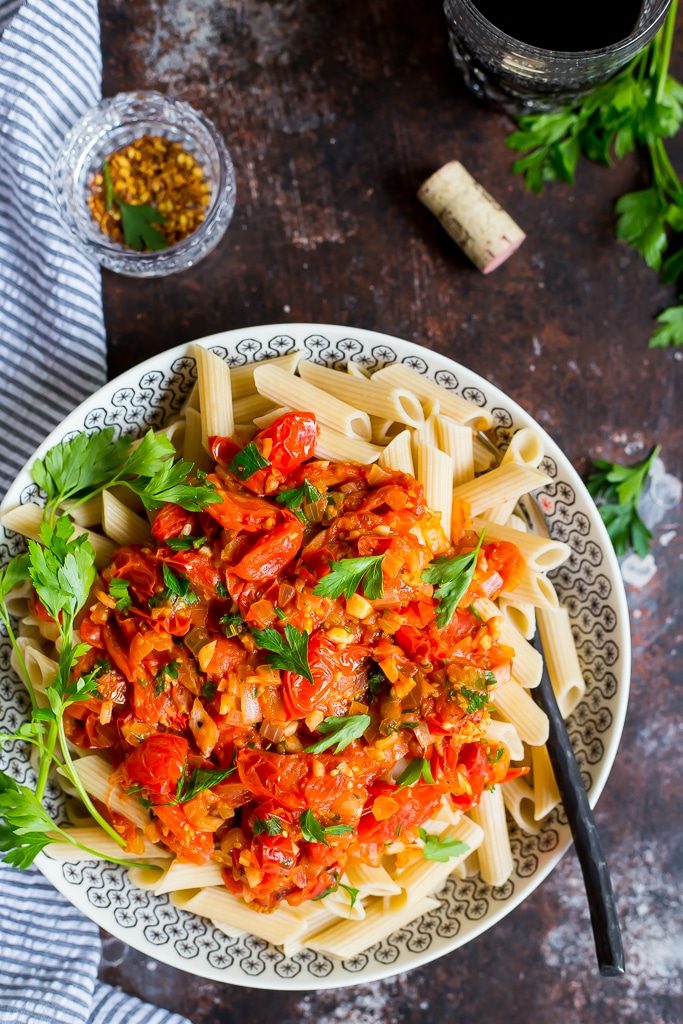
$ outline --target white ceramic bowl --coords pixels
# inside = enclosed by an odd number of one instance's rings
[[[409,365],[491,412],[498,441],[504,446],[515,429],[532,425],[543,437],[545,457],[541,467],[553,480],[539,498],[554,537],[570,543],[572,555],[553,577],[562,601],[568,607],[587,686],[586,696],[567,723],[592,804],[599,798],[616,754],[627,705],[630,663],[630,643],[626,600],[616,558],[597,510],[571,463],[535,421],[503,393],[482,378],[449,359],[406,341],[365,330],[314,324],[288,324],[225,332],[204,340],[232,366],[261,360],[301,346],[311,359],[336,367],[350,359],[371,370],[395,361]],[[426,963],[472,940],[512,910],[540,884],[570,845],[569,831],[561,808],[551,814],[536,837],[511,830],[515,872],[504,885],[493,889],[477,878],[451,879],[439,895],[439,909],[418,919],[365,952],[343,963],[307,949],[288,959],[280,950],[252,937],[229,939],[206,920],[175,908],[166,896],[158,897],[131,884],[124,868],[90,861],[64,865],[41,855],[37,862],[44,875],[75,905],[108,932],[160,961],[205,978],[264,989],[301,990],[343,986],[385,977]],[[178,413],[195,379],[195,364],[185,344],[153,357],[99,389],[56,428],[35,455],[39,455],[74,431],[94,431],[112,424],[126,433],[161,427]],[[12,731],[28,710],[22,687],[9,668],[8,643],[0,649],[0,728]],[[37,497],[27,466],[9,490],[2,510]],[[3,754],[3,761],[19,781],[33,780],[25,749]],[[0,534],[2,560],[24,547],[22,539],[13,534]],[[60,813],[61,795],[55,788],[47,796],[52,811]]]

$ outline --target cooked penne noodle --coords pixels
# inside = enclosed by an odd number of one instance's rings
[[[102,520],[102,494],[99,494],[81,504],[76,504],[75,501],[65,502],[63,508],[73,522],[83,527],[97,526],[101,524]]]
[[[240,424],[247,424],[251,425],[257,417],[264,415],[273,411],[274,407],[272,402],[257,392],[252,393],[234,401],[233,406],[233,411],[235,423]]]
[[[538,467],[543,457],[543,447],[539,434],[532,428],[527,427],[517,430],[501,460],[502,465],[513,463],[529,466],[533,468]],[[493,523],[506,523],[516,504],[515,500],[509,499],[502,502],[486,514]]]
[[[403,430],[391,440],[378,457],[378,464],[382,469],[398,471],[411,475],[415,474],[411,443],[411,434],[409,430]]]
[[[496,707],[508,720],[514,724],[521,739],[531,746],[543,745],[548,739],[548,721],[547,716],[528,694],[526,690],[512,679],[511,681],[496,686],[492,693],[492,699]]]
[[[548,572],[558,567],[568,558],[571,551],[569,545],[559,541],[544,537],[506,525],[501,525],[479,516],[473,523],[474,529],[479,533],[485,530],[487,539],[508,541],[516,545],[528,567],[538,572]]]
[[[534,814],[534,820],[539,821],[552,811],[559,802],[560,796],[552,767],[546,746],[531,747],[533,782]]]
[[[182,415],[186,418],[188,410],[193,409],[191,410],[199,411],[200,403],[198,383],[195,381],[182,409]]]
[[[487,510],[507,500],[517,500],[523,495],[544,486],[549,482],[549,478],[539,470],[512,463],[488,471],[474,480],[456,487],[454,491],[454,497],[468,503],[472,517],[478,517]]]
[[[33,587],[30,580],[26,580],[18,586],[13,589],[5,598],[5,606],[9,615],[15,618],[23,618],[28,613],[31,600],[33,596]]]
[[[28,504],[18,506],[4,513],[2,517],[2,524],[7,528],[28,538],[36,541],[40,540],[40,530],[42,522],[42,509],[39,505]],[[109,563],[118,546],[109,539],[74,523],[74,536],[86,535],[95,552],[95,563],[98,568],[103,568]]]
[[[357,379],[363,379],[368,380],[371,374],[365,373],[357,363],[352,361],[348,361],[346,365],[346,372],[351,376]]]
[[[315,448],[315,454],[318,458],[339,461],[350,461],[362,464],[369,464],[375,462],[382,453],[382,449],[355,437],[351,437],[321,424]]]
[[[401,897],[397,896],[389,899],[389,908],[385,911],[384,900],[378,899],[369,901],[362,927],[358,927],[354,921],[341,921],[316,933],[307,940],[306,945],[315,950],[345,959],[350,958],[380,941],[415,918],[438,908],[438,901],[427,896],[421,900],[400,905]]]
[[[341,887],[321,900],[325,907],[334,917],[354,921],[360,921],[364,919],[365,915],[365,908],[362,899],[357,898],[352,902],[350,895]],[[346,879],[343,879],[346,885]]]
[[[447,417],[439,417],[437,424],[437,438],[439,448],[452,458],[454,467],[453,478],[454,487],[466,483],[475,478],[473,438],[471,428],[459,424]]]
[[[584,695],[586,687],[572,634],[568,612],[563,608],[552,609],[538,609],[538,626],[548,672],[559,708],[564,718],[568,717]]]
[[[400,894],[401,886],[396,882],[385,868],[380,865],[375,866],[365,863],[353,857],[347,865],[346,873],[349,884],[358,889],[361,897],[370,896],[390,896]]]
[[[464,815],[456,825],[450,825],[438,833],[440,841],[454,840],[464,843],[465,847],[462,853],[452,857],[444,862],[429,861],[423,857],[409,864],[404,870],[397,874],[397,878],[409,901],[419,900],[436,892],[442,887],[449,874],[476,849],[480,846],[484,839],[484,833],[477,823]],[[425,827],[426,834],[432,834],[429,828]]]
[[[263,429],[269,426],[287,412],[291,411],[289,407],[281,406],[273,408],[273,410],[254,419],[254,425],[259,429]]]
[[[157,436],[163,434],[170,440],[177,452],[182,450],[185,430],[185,417],[174,421],[163,428],[155,432]]]
[[[112,767],[106,760],[98,755],[87,755],[74,760],[74,769],[86,791],[93,797],[113,810],[127,818],[141,829],[149,822],[149,814],[135,798],[127,795],[116,784],[111,781]]]
[[[540,828],[534,816],[535,796],[534,791],[523,778],[517,778],[508,781],[501,787],[505,806],[508,812],[520,828],[530,834],[537,834]],[[541,750],[546,748],[538,747],[531,750]]]
[[[259,913],[221,887],[214,886],[200,889],[175,892],[171,893],[170,899],[175,905],[221,923],[249,933],[276,945],[280,945],[286,940],[292,941],[306,931],[306,922],[282,905],[270,913]],[[355,922],[347,922],[353,926]]]
[[[371,417],[371,439],[372,443],[382,446],[386,445],[396,436],[402,431],[404,425],[397,423],[392,419],[379,419],[375,417]]]
[[[380,383],[372,378],[357,378],[348,373],[335,370],[310,361],[302,361],[298,366],[299,373],[303,379],[341,400],[359,409],[364,409],[372,416],[415,427],[419,427],[424,422],[424,412],[419,400],[409,389]]]
[[[514,628],[527,640],[531,640],[535,635],[536,629],[535,606],[528,602],[518,600],[513,596],[500,596],[498,599],[500,611],[510,624]]]
[[[305,380],[287,373],[277,367],[261,364],[254,370],[254,381],[259,393],[269,399],[277,406],[285,405],[315,414],[319,423],[351,438],[369,441],[371,434],[371,427],[369,415],[338,399]]]
[[[421,399],[438,403],[439,411],[457,422],[470,426],[475,430],[488,430],[492,424],[492,418],[488,412],[458,396],[454,391],[443,388],[425,376],[403,364],[393,364],[378,371],[373,375],[373,379],[394,384],[410,390]]]
[[[453,462],[450,456],[429,444],[420,441],[416,446],[417,476],[418,481],[423,484],[426,503],[430,509],[441,514],[441,525],[447,538],[450,537],[451,527]]]
[[[202,420],[201,415],[197,410],[189,408],[186,413],[186,427],[183,445],[183,456],[185,460],[192,462],[197,469],[206,470],[210,465],[210,459],[207,452],[202,443]]]
[[[295,373],[297,366],[303,355],[303,350],[296,350],[282,356],[278,356],[259,362],[252,362],[230,368],[230,372],[233,399],[239,399],[251,394],[255,390],[254,377],[254,372],[257,367],[264,365],[275,366],[282,370],[291,374]]]
[[[482,792],[479,804],[470,810],[471,819],[483,830],[483,840],[476,850],[482,878],[492,886],[502,885],[512,873],[513,864],[501,785],[496,785],[492,791],[486,789]]]
[[[540,654],[505,618],[501,616],[500,633],[500,642],[514,649],[515,654],[512,665],[512,678],[525,688],[533,688],[539,684],[543,668],[543,660]],[[475,611],[486,621],[500,615],[500,610],[495,603],[486,598],[478,598],[474,603]]]
[[[544,574],[536,572],[526,565],[514,588],[509,590],[504,588],[502,593],[519,601],[526,602],[540,609],[555,609],[559,607],[559,601],[552,583]]]
[[[518,761],[524,759],[524,747],[515,726],[510,722],[505,722],[491,718],[488,724],[486,735],[488,740],[505,744],[509,751],[511,760]]]
[[[30,681],[35,691],[41,692],[54,682],[58,668],[58,662],[47,656],[38,644],[22,634],[17,639],[17,646],[20,652]],[[17,673],[21,675],[21,668],[15,651],[13,650],[11,659],[12,665]]]
[[[98,825],[79,827],[70,827],[64,828],[75,841],[101,854],[101,858],[114,857],[125,860],[168,860],[171,856],[162,849],[144,840],[143,851],[138,853],[129,852],[123,848],[102,829]],[[93,859],[67,841],[58,841],[48,844],[45,848],[45,852],[56,860],[73,863],[85,859]],[[160,872],[155,872],[154,877],[158,880]]]
[[[223,885],[223,880],[220,866],[213,861],[200,865],[189,863],[184,863],[175,859],[168,866],[163,875],[157,876],[154,886],[154,890],[157,895],[182,890],[207,887],[219,886]]]
[[[413,432],[414,451],[417,458],[417,446],[421,443],[430,445],[434,448],[438,449],[437,423],[437,417],[434,415],[430,415],[425,420],[423,424]]]
[[[233,403],[230,372],[227,363],[214,353],[200,345],[194,344],[193,350],[197,363],[197,369],[202,431],[202,445],[208,452],[208,439],[212,436],[232,436],[234,429]]]
[[[143,545],[149,542],[151,538],[149,523],[132,511],[109,491],[104,491],[102,495],[102,524],[105,534],[119,546],[132,544]]]

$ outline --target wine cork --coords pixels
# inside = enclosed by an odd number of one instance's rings
[[[470,175],[459,161],[451,161],[439,169],[422,185],[417,194],[421,202],[437,217],[444,228],[483,274],[490,273],[503,263],[521,244],[526,236],[522,230],[483,187]]]

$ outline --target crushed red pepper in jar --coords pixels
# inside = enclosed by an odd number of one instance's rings
[[[87,203],[93,217],[102,231],[114,241],[138,251],[153,251],[173,246],[191,234],[203,221],[210,199],[210,186],[198,161],[178,143],[160,136],[144,135],[110,155],[104,162],[101,171],[92,177]]]

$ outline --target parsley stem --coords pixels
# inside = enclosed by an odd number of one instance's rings
[[[54,750],[58,734],[58,727],[57,722],[53,720],[50,724],[44,750],[39,763],[39,770],[35,793],[38,800],[42,801],[47,782],[50,765],[54,757]]]
[[[655,98],[656,102],[660,102],[666,85],[672,49],[678,4],[678,0],[672,0],[661,35],[661,51],[659,56],[657,82]]]
[[[61,714],[56,723],[58,730],[59,738],[64,758],[64,771],[78,792],[82,802],[91,815],[109,836],[117,842],[121,847],[125,847],[125,840],[98,811],[84,787],[76,771],[72,760],[63,726],[63,718]]]
[[[109,862],[122,865],[126,867],[151,868],[158,870],[163,870],[159,865],[151,863],[133,861],[104,854],[94,849],[75,840],[71,834],[65,829],[55,824],[54,831],[59,837],[78,849],[93,856],[99,860],[105,860]]]

